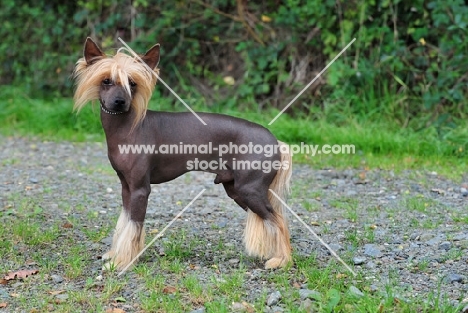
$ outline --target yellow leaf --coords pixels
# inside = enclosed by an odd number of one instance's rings
[[[422,44],[420,45],[424,45],[422,46],[426,45],[425,39],[423,38],[422,38],[418,41]]]
[[[347,275],[343,273],[340,273],[336,274],[336,276],[337,279],[346,278],[347,276]]]
[[[231,86],[235,84],[235,79],[231,76],[225,76],[223,79],[223,80],[226,84]]]
[[[272,18],[269,17],[265,15],[262,15],[261,18],[262,22],[263,22],[267,23],[272,21]]]

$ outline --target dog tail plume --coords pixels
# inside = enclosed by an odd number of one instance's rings
[[[285,211],[282,203],[272,192],[268,191],[268,199],[273,210],[273,215],[266,219],[262,218],[250,210],[247,211],[246,227],[244,233],[244,242],[248,255],[257,256],[263,259],[269,259],[265,264],[266,269],[286,266],[291,259],[291,253],[290,238]],[[269,187],[269,189],[279,196],[283,201],[289,192],[289,184],[292,172],[292,156],[286,144],[282,142],[278,141],[280,147],[281,157],[281,166]]]
[[[292,155],[287,144],[283,143],[285,142],[277,141],[280,147],[281,155],[281,167],[278,171],[272,183],[270,184],[269,189],[273,190],[284,202],[290,192],[290,181],[292,173]],[[280,216],[284,216],[285,214],[283,205],[279,199],[269,191],[268,197],[271,204],[275,213]]]

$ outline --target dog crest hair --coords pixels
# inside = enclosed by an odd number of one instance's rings
[[[76,83],[76,88],[74,98],[74,110],[79,111],[89,102],[93,102],[99,99],[99,94],[101,82],[106,79],[111,79],[114,83],[122,85],[132,98],[131,109],[135,112],[135,117],[133,123],[134,127],[140,123],[145,117],[149,102],[157,80],[155,73],[159,75],[159,70],[157,66],[159,62],[159,44],[157,44],[147,51],[145,55],[140,56],[141,60],[146,63],[147,67],[137,58],[124,53],[121,47],[114,56],[109,57],[88,37],[85,45],[84,56],[76,64],[73,76]],[[136,83],[136,92],[132,95],[130,82]],[[152,69],[151,73],[148,67]]]

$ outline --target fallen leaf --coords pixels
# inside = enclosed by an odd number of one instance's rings
[[[33,270],[21,270],[9,273],[3,278],[8,281],[8,280],[19,279],[24,279],[31,275],[37,274],[39,270],[35,269],[31,269]]]
[[[365,180],[366,178],[366,172],[361,172],[359,175],[359,177],[361,180]]]
[[[235,79],[231,76],[225,76],[223,79],[223,80],[226,84],[231,86],[234,85],[235,85]]]
[[[338,273],[337,275],[336,273],[336,278],[339,279],[348,277],[347,276],[347,274],[342,273]]]
[[[312,221],[311,224],[311,225],[316,226],[320,226],[320,223],[316,221]]]
[[[244,301],[243,300],[242,304],[244,307],[246,311],[246,312],[250,313],[254,313],[255,311],[255,310],[252,305]]]
[[[262,15],[261,18],[262,21],[266,23],[273,21],[271,20],[273,19],[268,16],[264,15]]]
[[[124,313],[126,312],[122,309],[118,308],[110,308],[106,310],[106,313]]]
[[[433,188],[432,190],[431,188],[431,191],[439,194],[444,195],[446,193],[445,190],[437,188]]]
[[[65,223],[61,226],[64,228],[73,228],[73,224],[72,224],[68,222]]]
[[[151,234],[155,234],[159,232],[159,230],[158,229],[154,229],[149,232]]]
[[[54,295],[56,295],[66,292],[65,290],[58,290],[56,291],[49,291],[49,294]]]
[[[0,279],[0,285],[6,285],[7,284],[7,280],[5,279]]]
[[[162,291],[163,293],[168,294],[172,294],[176,292],[178,290],[174,287],[170,286],[165,286]]]
[[[8,304],[6,302],[2,302],[1,304],[0,302],[0,308],[4,308],[7,307]]]
[[[119,302],[126,302],[126,299],[122,297],[118,297],[114,299],[114,301]]]

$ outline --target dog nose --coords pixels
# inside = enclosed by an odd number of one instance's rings
[[[114,106],[118,108],[122,108],[125,104],[125,99],[121,98],[116,98],[114,101]]]

